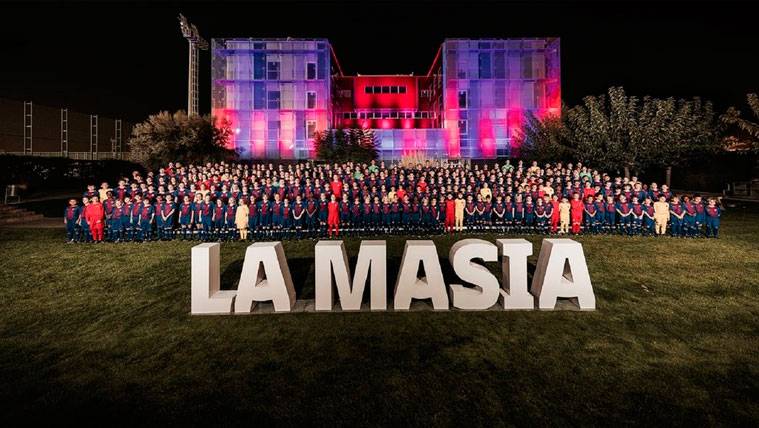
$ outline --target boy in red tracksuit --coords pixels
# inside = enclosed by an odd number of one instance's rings
[[[552,212],[550,220],[551,220],[551,230],[550,228],[552,234],[556,234],[558,231],[558,227],[560,219],[559,198],[558,194],[554,194],[551,198]]]
[[[333,193],[330,198],[330,202],[328,204],[328,215],[327,219],[328,235],[331,239],[333,231],[336,237],[339,232],[338,226],[339,224],[339,205],[336,197]]]
[[[571,203],[571,230],[573,234],[579,234],[581,229],[581,225],[583,220],[584,208],[585,208],[583,202],[580,198],[580,193],[574,193]]]
[[[104,209],[97,196],[93,196],[90,203],[85,210],[84,214],[87,221],[90,226],[93,241],[97,243],[103,242],[104,236]]]
[[[453,194],[449,193],[446,200],[445,207],[445,231],[452,233],[455,228],[455,201],[453,198]]]

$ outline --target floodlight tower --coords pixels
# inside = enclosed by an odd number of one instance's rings
[[[194,24],[190,24],[181,13],[178,18],[180,22],[180,28],[183,35],[188,41],[189,45],[188,85],[188,106],[187,108],[188,116],[198,115],[198,96],[199,84],[198,80],[199,72],[199,51],[208,49],[208,42],[200,36],[199,32]]]

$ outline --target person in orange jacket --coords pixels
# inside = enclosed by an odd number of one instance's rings
[[[104,232],[104,208],[97,195],[91,198],[91,203],[85,208],[84,215],[90,227],[93,241],[97,243],[103,242]]]

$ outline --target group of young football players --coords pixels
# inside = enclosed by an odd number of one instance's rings
[[[90,184],[81,201],[71,199],[64,213],[68,242],[143,242],[174,239],[208,241],[290,239],[389,234],[415,236],[458,232],[540,234],[618,234],[632,236],[718,237],[721,209],[718,199],[675,195],[664,185],[642,183],[635,178],[611,177],[580,164],[548,164],[543,167],[534,162],[528,167],[521,162],[474,164],[457,163],[405,166],[373,161],[368,164],[321,164],[310,162],[281,164],[247,163],[210,163],[203,165],[184,165],[173,163],[144,177],[138,172],[121,179],[115,188],[104,182],[99,189]]]

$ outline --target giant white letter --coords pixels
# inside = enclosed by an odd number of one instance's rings
[[[449,284],[452,294],[452,305],[457,308],[468,310],[484,310],[489,308],[497,302],[499,294],[499,286],[497,278],[485,267],[472,261],[472,259],[479,258],[486,262],[493,262],[498,260],[498,248],[492,243],[479,239],[465,239],[454,243],[449,252],[449,260],[455,272],[459,278],[476,286],[475,288],[469,288],[459,284]]]
[[[255,303],[265,301],[272,301],[276,312],[282,311],[289,312],[295,304],[296,296],[284,251],[281,242],[257,242],[247,247],[234,307],[236,313],[252,312]]]
[[[232,304],[236,294],[236,290],[220,290],[220,243],[205,243],[194,246],[191,250],[191,314],[227,314],[232,312]]]
[[[582,247],[580,243],[570,239],[544,239],[542,245],[532,285],[532,293],[537,301],[539,309],[554,309],[558,298],[576,298],[580,309],[595,310],[595,299]]]
[[[497,243],[502,260],[502,281],[501,302],[504,309],[534,309],[535,302],[533,296],[529,293],[528,286],[527,257],[533,254],[533,247],[531,243],[524,239],[497,239]]]
[[[332,310],[333,304],[333,272],[340,301],[341,309],[348,311],[357,311],[361,309],[361,303],[368,274],[371,269],[370,291],[371,295],[371,310],[385,310],[387,306],[386,297],[386,242],[379,241],[362,241],[360,248],[352,285],[350,273],[349,259],[342,241],[319,241],[315,247],[315,309],[322,311]]]
[[[395,287],[394,310],[409,310],[412,299],[424,299],[431,298],[434,310],[448,310],[448,298],[440,265],[435,245],[432,240],[412,240],[406,241],[400,269]],[[417,274],[420,263],[424,268],[426,277],[418,278]]]

